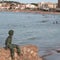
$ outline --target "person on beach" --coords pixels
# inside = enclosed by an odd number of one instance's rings
[[[11,53],[11,56],[12,60],[14,59],[14,48],[18,49],[17,50],[18,55],[20,56],[20,50],[18,45],[14,44],[12,44],[12,37],[14,33],[14,31],[13,30],[9,30],[8,34],[10,35],[6,38],[5,43],[5,47],[6,49],[9,48]]]

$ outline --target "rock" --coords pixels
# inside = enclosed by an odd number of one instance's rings
[[[56,52],[59,53],[60,53],[60,49],[56,49]]]
[[[60,54],[59,53],[55,53],[55,54],[48,56],[44,57],[44,60],[60,60]]]
[[[32,45],[25,45],[27,46],[22,46],[20,47],[21,53],[20,57],[19,55],[18,57],[17,51],[14,47],[15,52],[14,55],[14,60],[41,60],[43,59],[39,56],[38,55],[38,48],[36,46]],[[10,50],[8,48],[7,50],[4,48],[0,48],[0,60],[12,60],[11,57]]]

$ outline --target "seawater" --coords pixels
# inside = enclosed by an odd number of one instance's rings
[[[0,47],[4,47],[4,45],[6,38],[8,35],[8,31],[12,29],[14,30],[13,43],[13,44],[24,45],[30,44],[38,46],[39,49],[43,50],[50,49],[58,47],[60,47],[60,15],[58,14],[54,15],[56,14],[39,14],[33,13],[35,14],[31,13],[25,13],[15,12],[17,13],[11,12],[0,12]],[[57,24],[56,22],[57,20]]]

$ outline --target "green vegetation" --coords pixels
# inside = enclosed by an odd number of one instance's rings
[[[36,6],[38,6],[38,4],[36,3],[30,3]]]
[[[20,2],[12,1],[0,1],[0,3],[15,3],[20,4]]]

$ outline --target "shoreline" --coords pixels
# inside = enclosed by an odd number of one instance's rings
[[[60,14],[60,12],[55,12],[47,11],[35,10],[0,10],[0,12],[18,12],[29,13],[41,14]]]
[[[25,12],[23,13],[27,12],[25,13],[31,13],[42,14],[60,14],[60,12],[55,12],[43,11],[40,10],[40,11],[35,10],[37,11],[31,10],[12,10],[10,11],[10,10],[6,12]]]

